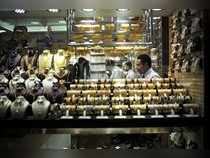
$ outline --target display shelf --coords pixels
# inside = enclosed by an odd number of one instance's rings
[[[140,24],[145,25],[145,21],[136,20],[132,20],[124,19],[125,21],[120,22],[115,19],[116,20],[108,20],[100,21],[96,21],[92,20],[94,21],[89,21],[89,23],[87,22],[86,24],[96,25],[99,24],[97,25],[106,24]],[[74,25],[77,25],[82,24],[81,21],[82,20],[75,20],[74,23]]]
[[[187,16],[188,18],[184,21],[180,21],[180,22],[175,29],[172,29],[172,27],[170,27],[171,31],[170,38],[170,46],[171,44],[170,54],[175,50],[173,49],[172,51],[172,45],[176,44],[173,42],[177,42],[177,46],[183,46],[183,50],[181,51],[185,52],[187,48],[189,52],[190,51],[189,55],[185,55],[185,56],[178,50],[179,57],[181,55],[183,58],[181,63],[179,60],[180,64],[184,61],[185,58],[187,61],[190,54],[190,58],[197,57],[195,56],[203,57],[203,43],[204,31],[202,25],[203,27],[203,12],[202,10],[198,10],[193,16]],[[180,29],[184,24],[185,26],[191,22],[193,18],[198,17],[202,19],[202,23],[200,27],[199,27],[195,30],[194,29],[192,30],[196,32],[191,32],[192,27],[191,25],[189,34],[185,34],[185,35],[181,40],[180,34],[181,34]],[[171,57],[170,60],[170,66],[169,64],[170,70],[174,72],[172,69],[175,69],[175,65],[174,60],[173,62]],[[199,45],[198,45],[199,47],[197,48],[197,47],[196,42],[201,42],[201,46]],[[174,33],[180,37],[180,38],[173,38],[176,36],[171,36],[175,34]],[[199,36],[201,40],[199,41],[197,41],[197,39]],[[200,50],[193,50],[191,49],[202,49]],[[189,42],[194,42],[192,44],[192,46],[190,45],[191,43]],[[194,48],[194,44],[196,47],[196,48]],[[176,39],[176,41],[172,40],[175,39]],[[179,59],[180,59],[180,57],[176,58]],[[189,40],[191,41],[188,42],[188,39]],[[190,66],[189,63],[188,66]],[[170,26],[172,26],[171,24]],[[171,21],[172,23],[172,20]],[[200,30],[197,30],[198,29]]]
[[[157,127],[153,128],[155,127],[132,127],[126,128],[126,130],[123,128],[116,128],[110,127],[112,128],[94,128],[94,130],[91,128],[67,128],[51,129],[53,128],[47,129],[45,130],[45,134],[52,134],[50,133],[56,134],[60,134],[71,133],[72,135],[85,134],[85,135],[88,134],[94,135],[109,134],[113,135],[116,134],[155,134],[159,133],[163,134],[164,133],[168,134],[170,132],[169,129],[170,128]],[[31,129],[31,134],[43,133],[43,130],[41,129]]]
[[[96,56],[104,56],[106,54],[102,53],[95,53],[91,52],[90,55],[95,57]]]
[[[129,45],[134,46],[151,46],[152,44],[152,42],[111,42],[107,43],[109,42],[105,42],[101,43],[103,42],[95,43],[71,43],[71,42],[67,44],[70,46],[113,46],[111,47],[116,46],[123,46],[127,45],[125,46],[131,46]]]
[[[182,25],[188,26],[186,25],[188,24],[192,21],[190,20],[197,17],[201,17],[203,12],[201,11],[203,10],[197,10],[197,12],[189,16],[187,16],[182,22],[182,19],[179,20],[181,21],[177,24],[176,25],[176,29],[180,27],[182,27]],[[170,30],[173,26],[173,24],[170,24],[169,26]]]
[[[73,32],[70,34],[75,35],[95,35],[96,33],[96,35],[100,34],[104,35],[108,35],[123,34],[138,34],[142,36],[145,36],[146,32],[134,31],[126,31],[122,32],[112,31],[102,31],[90,32],[86,31],[88,32]]]
[[[183,40],[182,38],[181,41],[185,42],[185,44],[188,39],[192,39],[196,37],[197,37],[201,36],[200,37],[204,36],[204,32],[201,30],[199,31],[197,31],[192,33],[185,36]]]

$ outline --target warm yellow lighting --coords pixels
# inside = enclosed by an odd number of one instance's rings
[[[83,11],[87,12],[91,12],[95,10],[93,9],[83,9]]]
[[[84,31],[87,33],[94,33],[96,31],[93,30],[89,30],[91,31]]]
[[[131,24],[132,27],[139,27],[139,24]]]
[[[59,9],[48,9],[49,12],[55,13],[59,12]]]
[[[128,9],[117,9],[117,11],[124,12],[130,10]]]
[[[121,27],[129,27],[129,24],[121,24]]]
[[[133,47],[127,46],[119,46],[121,47],[116,47],[117,50],[126,50],[133,49]]]
[[[95,25],[87,24],[78,24],[74,26],[79,27],[88,28],[93,27],[91,28],[96,27],[100,27],[100,25],[96,24]]]
[[[39,69],[40,71],[46,69],[50,69],[51,67],[52,60],[53,56],[50,52],[49,50],[44,50],[42,55],[39,56],[39,60],[38,61],[39,65]]]

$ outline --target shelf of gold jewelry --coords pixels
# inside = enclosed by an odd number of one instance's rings
[[[126,119],[130,117],[137,118],[156,117],[181,117],[182,113],[179,111],[182,110],[185,116],[198,117],[200,108],[199,105],[192,102],[192,98],[185,87],[174,78],[159,78],[161,79],[149,80],[142,79],[128,80],[124,79],[108,80],[76,80],[74,85],[72,83],[67,91],[67,95],[65,99],[66,103],[66,117],[70,116],[77,117],[77,116],[91,119],[96,116],[101,118],[105,117],[108,119],[111,115],[115,118],[120,118]]]

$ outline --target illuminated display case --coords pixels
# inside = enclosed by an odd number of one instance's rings
[[[70,9],[66,10],[56,10],[28,11],[22,14],[10,10],[0,11],[1,41],[0,80],[0,116],[2,122],[11,121],[3,125],[6,132],[8,127],[17,127],[24,122],[24,126],[31,129],[24,134],[36,134],[42,132],[46,134],[55,133],[68,134],[62,138],[65,147],[73,149],[135,149],[166,148],[201,149],[205,140],[203,131],[206,124],[206,111],[204,86],[205,78],[205,54],[206,44],[204,38],[207,38],[205,33],[208,17],[206,11],[189,9],[178,10],[156,9],[143,10],[119,9],[100,10],[96,9]],[[128,60],[132,62],[132,69],[136,71],[137,56],[144,53],[150,55],[152,59],[152,65],[160,74],[161,78],[148,80],[138,77],[131,79],[111,79],[111,73],[116,63],[121,66]],[[52,138],[53,142],[61,138]],[[93,138],[99,140],[92,143]],[[8,44],[3,43],[9,39]],[[14,27],[20,25],[25,27]],[[10,35],[14,38],[8,39]],[[11,34],[14,28],[15,33]],[[45,131],[40,128],[47,128]],[[25,32],[20,36],[20,32]]]

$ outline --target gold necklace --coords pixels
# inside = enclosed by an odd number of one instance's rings
[[[32,60],[29,64],[29,56],[27,54],[24,59],[25,59],[25,62],[28,70],[31,70],[33,64],[34,64],[36,57],[36,55],[33,55]]]

